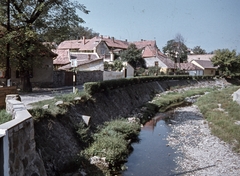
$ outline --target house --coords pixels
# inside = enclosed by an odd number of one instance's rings
[[[85,39],[85,37],[81,38],[83,39],[77,40],[67,40],[60,43],[57,48],[59,50],[69,50],[73,52],[78,52],[81,47],[85,45],[85,44],[89,42],[90,39]]]
[[[124,66],[122,70],[120,71],[104,71],[103,74],[103,80],[119,79],[124,78],[129,78],[134,77],[134,68],[127,62],[123,62],[123,66]]]
[[[90,71],[99,70],[103,71],[104,67],[103,62],[103,58],[99,58],[99,56],[95,53],[87,53],[73,52],[69,52],[68,60],[68,64],[67,64],[63,66],[58,68],[58,70],[72,70],[73,68],[70,61],[73,59],[76,59],[77,62],[75,70],[78,71]]]
[[[54,58],[53,62],[54,68],[54,70],[58,70],[61,67],[66,65],[70,63],[69,53],[70,53],[69,49],[62,49],[64,50],[59,49],[57,50],[53,50],[54,53],[58,55]]]
[[[114,61],[114,53],[118,53],[118,54],[122,51],[127,49],[128,47],[128,42],[126,41],[118,40],[113,37],[103,37],[101,34],[101,36],[90,39],[84,46],[79,49],[79,51],[84,52],[91,52],[96,53],[100,56],[98,57],[103,57],[105,62],[106,61],[109,62]]]
[[[216,75],[216,73],[217,67],[214,67],[212,62],[209,60],[194,60],[192,61],[191,62],[191,63],[201,68],[202,70],[203,68],[203,75],[206,76],[212,76]]]
[[[201,68],[196,65],[195,65],[192,63],[180,63],[176,64],[178,69],[184,72],[185,73],[187,73],[191,76],[200,76],[204,74],[203,71],[204,73],[204,69]]]
[[[187,62],[190,62],[194,60],[204,60],[211,61],[211,58],[215,55],[213,54],[195,54],[191,55],[188,55]]]
[[[158,48],[156,44],[156,41],[140,40],[142,41],[133,42],[136,46],[137,48],[142,50],[142,56],[146,63],[146,67],[152,67],[157,66],[160,68],[160,72],[164,73],[165,74],[169,74],[173,72],[175,67],[174,62],[161,52]]]
[[[32,85],[32,87],[37,87],[35,86],[42,87],[52,87],[53,83],[53,58],[57,55],[46,48],[43,51],[42,49],[42,53],[38,53],[42,58],[40,62],[33,65],[30,75],[30,81]],[[16,86],[20,85],[21,77],[20,79],[20,74],[18,70],[14,64],[10,62],[11,76],[11,84]],[[6,85],[3,83],[7,80],[4,77],[5,71],[5,67],[3,66],[2,68],[0,65],[0,83],[1,81],[2,85]],[[46,53],[48,56],[47,58],[45,55]]]

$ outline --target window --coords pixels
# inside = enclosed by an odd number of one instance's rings
[[[101,52],[101,54],[104,55],[105,53],[105,51],[102,47]]]

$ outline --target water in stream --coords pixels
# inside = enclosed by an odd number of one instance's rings
[[[174,175],[174,169],[177,167],[174,161],[174,159],[176,156],[175,152],[172,148],[168,147],[166,138],[171,129],[167,123],[163,119],[166,114],[159,114],[150,121],[148,122],[142,128],[139,136],[140,140],[139,142],[132,145],[134,149],[130,156],[129,155],[128,161],[125,165],[129,168],[125,171],[124,171],[122,175],[127,176],[132,176],[130,175],[139,176],[149,176],[147,175],[156,176],[165,176]]]

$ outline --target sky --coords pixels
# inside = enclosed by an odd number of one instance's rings
[[[130,41],[151,40],[156,40],[157,45],[160,50],[166,45],[169,40],[174,39],[177,34],[181,34],[185,41],[185,45],[189,48],[194,48],[195,46],[199,46],[209,52],[219,49],[224,49],[235,50],[240,54],[240,0],[80,0],[79,2],[85,5],[90,12],[88,15],[78,10],[79,16],[83,18],[85,22],[82,26],[87,27],[100,34],[100,35],[113,37],[117,39]]]

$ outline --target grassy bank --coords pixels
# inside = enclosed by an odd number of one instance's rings
[[[124,164],[129,154],[131,147],[130,149],[131,140],[136,139],[140,131],[140,123],[135,121],[131,122],[125,119],[114,120],[109,122],[105,122],[104,125],[99,127],[98,132],[95,133],[93,137],[94,141],[88,148],[81,152],[81,157],[85,157],[85,158],[93,160],[92,156],[99,158],[92,162],[102,170],[107,175],[115,171],[119,171],[123,169]]]
[[[232,96],[233,92],[234,92],[240,88],[240,87],[236,86],[232,86],[234,87],[228,87],[228,88],[212,92],[198,99],[197,103],[196,103],[204,116],[209,122],[212,134],[218,137],[224,141],[232,145],[233,145],[233,149],[237,152],[240,153],[240,126],[235,124],[236,121],[240,121],[240,115],[239,111],[240,105],[236,103],[236,102],[232,100]]]
[[[186,97],[190,97],[196,95],[202,95],[206,92],[210,92],[214,90],[213,88],[195,88],[188,90],[179,92],[177,91],[172,91],[166,94],[157,94],[153,99],[153,100],[145,104],[143,108],[142,109],[143,117],[140,122],[144,124],[147,121],[154,115],[158,112],[164,112],[175,107],[180,106],[184,103],[186,102],[184,101]]]
[[[86,101],[90,99],[90,95],[89,95],[83,91],[79,91],[75,93],[73,93],[58,95],[52,99],[48,100],[45,100],[37,102],[30,104],[33,108],[29,110],[35,120],[39,120],[41,118],[48,117],[49,115],[51,116],[55,116],[59,114],[65,114],[67,111],[69,106],[78,102],[79,101]],[[43,108],[43,106],[47,106],[47,108]],[[59,103],[59,104],[56,103],[60,102]]]

